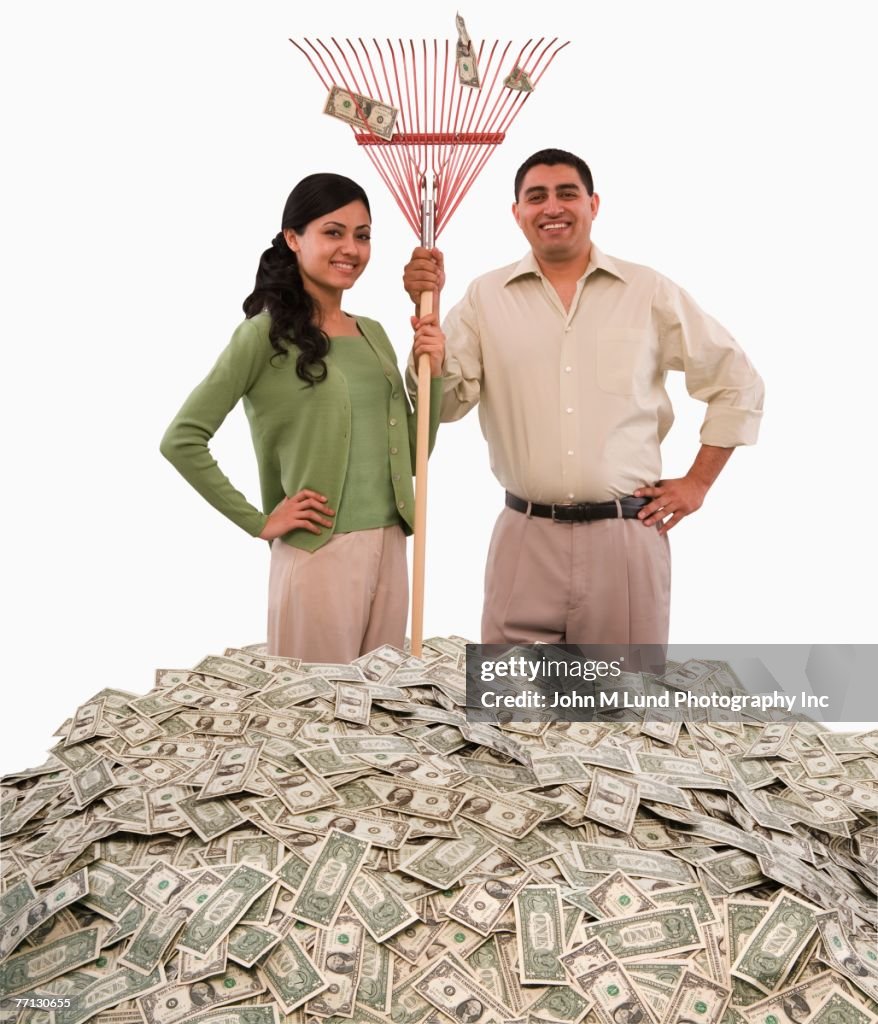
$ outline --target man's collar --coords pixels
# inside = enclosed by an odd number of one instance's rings
[[[592,242],[589,263],[583,278],[597,270],[602,270],[625,282],[625,277],[615,260],[601,251]],[[504,281],[504,286],[518,279],[529,275],[544,276],[532,249],[517,263]]]

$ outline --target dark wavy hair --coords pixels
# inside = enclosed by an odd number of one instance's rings
[[[329,351],[330,339],[316,322],[319,312],[318,305],[304,287],[296,255],[288,246],[282,232],[290,228],[300,235],[310,222],[356,200],[361,200],[370,213],[369,201],[363,188],[347,177],[331,173],[318,173],[307,176],[298,183],[288,197],[283,212],[281,230],[260,257],[254,289],[244,301],[243,309],[248,319],[267,309],[271,319],[269,338],[276,355],[287,356],[290,344],[295,344],[299,350],[296,362],[296,375],[311,386],[324,380],[327,373],[325,358]]]
[[[515,202],[518,202],[522,183],[525,176],[532,167],[539,165],[555,166],[560,165],[566,165],[575,168],[589,196],[594,195],[594,184],[591,170],[582,158],[567,151],[552,148],[539,151],[527,158],[517,171],[514,181]]]

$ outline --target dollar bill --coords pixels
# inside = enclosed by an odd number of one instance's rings
[[[842,927],[837,912],[829,912],[818,915],[817,922],[822,941],[822,957],[828,965],[850,980],[874,1001],[878,1002],[878,969],[860,956]]]
[[[321,934],[316,955],[316,962],[323,978],[329,983],[326,989],[307,1003],[307,1011],[322,1017],[337,1015],[343,1017],[352,1017],[360,975],[365,928],[353,915],[340,914],[332,928]]]
[[[198,794],[198,800],[217,798],[240,792],[248,788],[248,782],[256,770],[261,750],[262,744],[248,744],[226,747],[220,754],[209,777]]]
[[[830,993],[824,1001],[817,1009],[811,1019],[812,1024],[877,1024],[878,1016],[853,1000],[840,990],[836,989]]]
[[[770,1017],[775,1017],[777,1024],[798,1024],[799,1021],[809,1019],[814,1012],[837,987],[834,974],[830,971],[823,971],[800,984],[786,988],[764,1000],[751,1004],[747,1010],[756,1020],[766,1020]]]
[[[174,721],[181,725],[181,734],[190,733],[197,733],[208,736],[242,736],[257,716],[247,712],[241,713],[215,714],[191,712],[183,712],[174,716]],[[167,720],[163,725],[167,728]],[[297,724],[301,727],[302,721]]]
[[[657,904],[636,885],[633,880],[620,871],[614,871],[587,893],[593,905],[599,910],[602,916],[607,918],[628,916],[657,908]]]
[[[689,906],[675,908],[665,908],[648,911],[628,917],[588,924],[582,929],[585,939],[599,938],[613,954],[621,960],[684,953],[704,946],[698,924]]]
[[[592,778],[585,813],[591,819],[610,826],[624,833],[629,833],[633,827],[639,800],[639,790],[636,781],[596,768]]]
[[[339,683],[336,690],[335,717],[339,720],[352,722],[362,725],[367,725],[370,719],[372,698],[369,690],[362,686],[354,684]]]
[[[463,18],[458,13],[455,18],[458,34],[458,40],[456,46],[456,60],[458,72],[458,79],[461,85],[474,88],[480,88],[481,84],[477,62],[473,44],[470,38]]]
[[[119,965],[144,975],[149,975],[162,963],[165,953],[186,920],[183,912],[174,912],[163,909],[150,911],[146,914],[128,946],[124,955],[118,961]]]
[[[208,656],[196,665],[193,671],[199,673],[230,682],[241,684],[249,690],[262,689],[272,681],[273,673],[262,670],[252,665],[245,665],[232,658],[213,656]]]
[[[783,893],[776,898],[768,912],[753,932],[732,967],[732,973],[766,994],[776,990],[787,976],[797,956],[817,928],[818,909],[790,894]]]
[[[229,968],[221,975],[201,980],[192,984],[176,984],[137,996],[137,1002],[144,1024],[176,1024],[200,1013],[231,1003],[236,1003],[260,994],[266,987],[265,983],[255,974],[234,966]]]
[[[299,919],[324,928],[331,927],[356,875],[364,861],[369,850],[369,843],[336,829],[331,829],[314,861],[311,865],[299,888],[292,911]]]
[[[260,776],[268,783],[272,790],[294,814],[319,809],[340,803],[340,799],[334,789],[322,779],[306,771],[290,773],[282,768],[269,769],[264,766],[260,769]]]
[[[731,994],[731,989],[722,985],[691,970],[686,970],[683,974],[665,1013],[667,1019],[678,1021],[690,1018],[706,1024],[720,1024]]]
[[[543,820],[544,815],[542,811],[522,804],[521,800],[506,799],[498,794],[489,794],[482,790],[469,790],[468,797],[459,807],[458,812],[461,816],[492,830],[517,839],[523,838]]]
[[[324,113],[344,121],[357,128],[366,129],[378,137],[388,141],[393,137],[396,122],[399,112],[396,108],[365,96],[336,86],[332,86],[324,108]]]
[[[527,93],[533,91],[533,86],[529,74],[517,64],[515,64],[510,72],[504,79],[504,86],[510,90]]]
[[[372,789],[383,797],[383,806],[397,810],[404,814],[410,813],[425,818],[434,818],[447,821],[455,815],[467,799],[467,795],[464,791],[448,790],[437,787],[429,787],[414,783],[386,782],[380,779],[373,779],[369,784]]]
[[[118,784],[107,759],[100,758],[72,776],[70,782],[77,802],[80,807],[84,807],[109,790],[115,788]]]
[[[234,1006],[208,1011],[189,1018],[186,1024],[280,1024],[277,1007],[273,1005],[248,1005]],[[135,1024],[135,1022],[122,1022],[106,1021],[101,1024]]]
[[[466,886],[455,901],[447,909],[447,915],[485,936],[491,933],[531,877],[529,872],[509,860],[505,854],[494,852],[477,865],[477,870],[487,872],[483,881]]]
[[[451,953],[445,953],[438,958],[423,975],[411,986],[416,992],[452,1020],[481,1019],[503,1021],[511,1016],[509,1009],[495,999],[475,982],[465,963]]]
[[[127,887],[126,891],[139,902],[153,909],[162,910],[179,898],[192,882],[189,876],[162,859],[159,859]]]
[[[636,986],[621,964],[615,961],[602,965],[579,978],[578,982],[582,991],[587,992],[594,1001],[593,1013],[602,1024],[617,1024],[622,1021],[652,1022],[656,1019],[640,995]]]
[[[200,800],[196,794],[177,800],[175,805],[183,819],[203,841],[208,842],[237,827],[247,820],[237,809],[231,801],[224,799]]]
[[[364,869],[358,872],[353,881],[347,895],[348,902],[375,942],[383,942],[418,919],[414,910],[386,884],[375,874]]]
[[[389,1008],[391,972],[391,954],[388,948],[373,940],[368,934],[364,936],[361,957],[360,974],[354,1000],[359,1007],[364,1007],[373,1013],[383,1015],[387,1013]]]
[[[78,993],[75,1000],[71,1000],[71,1004],[55,1010],[55,1021],[59,1024],[80,1024],[105,1009],[116,1006],[120,1003],[143,996],[155,991],[166,983],[163,970],[159,967],[149,975],[142,975],[126,969],[113,971],[108,977],[99,979]]]
[[[33,991],[62,974],[67,974],[96,959],[100,948],[101,930],[95,927],[77,931],[13,956],[0,966],[0,992],[10,996],[23,992]]]
[[[251,967],[284,937],[279,932],[267,927],[253,924],[239,924],[233,928],[229,934],[227,944],[227,954],[229,959],[244,967]]]
[[[259,895],[275,882],[272,876],[247,864],[239,864],[211,896],[190,916],[177,942],[177,947],[199,956],[205,956],[239,921]]]
[[[328,987],[328,982],[324,981],[316,966],[292,936],[288,935],[270,951],[261,966],[261,972],[270,991],[285,1014],[289,1014]]]
[[[574,847],[580,867],[587,872],[606,873],[615,870],[620,870],[632,876],[643,876],[684,884],[692,882],[692,874],[686,865],[666,855],[649,851],[637,851],[622,847],[610,847],[599,844],[585,843],[575,843]]]
[[[105,698],[96,698],[79,707],[72,720],[64,743],[66,747],[82,742],[96,735],[101,725],[102,710],[105,702]]]
[[[5,960],[23,940],[63,908],[83,898],[89,893],[92,875],[88,874],[86,869],[82,869],[52,887],[47,891],[41,891],[36,899],[24,905],[0,926],[0,961]]]
[[[516,926],[519,954],[519,972],[522,984],[558,984],[566,981],[566,973],[559,959],[564,950],[564,938],[560,897],[557,887],[549,886],[528,885],[517,894],[514,901]]]
[[[434,884],[440,889],[447,889],[469,869],[497,845],[476,828],[461,822],[458,839],[439,839],[429,842],[417,851],[400,866],[406,873]]]

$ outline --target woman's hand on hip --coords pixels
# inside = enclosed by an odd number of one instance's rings
[[[308,489],[303,489],[295,495],[282,500],[271,513],[259,537],[270,541],[295,529],[304,529],[315,534],[321,534],[320,526],[329,527],[333,526],[331,517],[336,513],[326,505],[327,497]]]
[[[445,355],[445,336],[439,325],[437,314],[432,313],[419,318],[414,316],[410,320],[415,333],[413,349],[416,367],[422,354],[430,357],[431,377],[441,377],[443,373],[443,367]]]

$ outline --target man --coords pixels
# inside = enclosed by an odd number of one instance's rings
[[[576,155],[554,148],[533,154],[516,173],[513,214],[532,249],[522,260],[476,279],[443,323],[447,341],[442,421],[458,419],[480,402],[480,419],[495,474],[507,491],[506,505],[496,524],[488,557],[482,625],[483,643],[551,642],[665,645],[668,635],[670,562],[667,533],[698,508],[735,446],[756,441],[762,406],[763,383],[731,336],[680,288],[651,269],[607,256],[591,243],[591,227],[600,205],[588,166]],[[674,419],[663,376],[669,370],[683,370],[690,395],[708,403],[699,453],[683,478],[661,480],[660,444]],[[445,284],[441,252],[420,248],[405,269],[404,284],[412,298]]]

